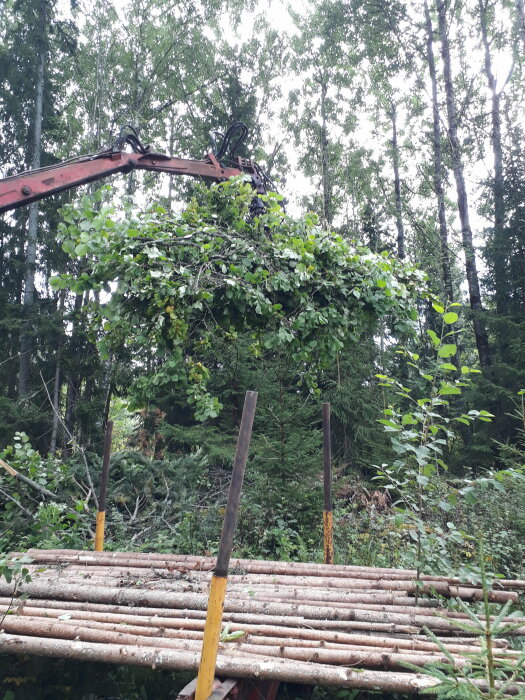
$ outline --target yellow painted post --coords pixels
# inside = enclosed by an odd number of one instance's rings
[[[330,403],[324,402],[322,406],[323,430],[323,455],[324,477],[324,504],[323,521],[324,543],[324,562],[327,564],[333,564],[334,560],[333,533],[332,498],[331,489],[331,440],[330,417]]]
[[[103,551],[104,540],[105,530],[105,511],[98,511],[96,517],[95,545],[95,551]]]
[[[257,399],[257,393],[249,390],[246,394],[238,438],[232,476],[215,569],[211,581],[207,612],[204,631],[203,641],[195,694],[195,700],[207,700],[213,691],[213,685],[222,621],[223,610],[226,592],[228,569],[232,548],[241,492],[254,418]]]
[[[227,576],[219,577],[214,574],[212,576],[201,653],[201,658],[198,673],[195,700],[206,700],[212,693],[215,674],[215,668],[221,631],[223,610],[227,585]]]
[[[111,449],[113,422],[108,420],[106,427],[104,443],[104,452],[101,479],[98,510],[96,520],[95,545],[95,551],[103,551],[104,546],[105,524],[106,498],[109,474],[109,469]]]

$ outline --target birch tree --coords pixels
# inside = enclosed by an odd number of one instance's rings
[[[438,95],[438,80],[433,46],[434,40],[434,30],[427,0],[425,0],[424,5],[426,44],[426,56],[431,86],[432,116],[432,147],[433,169],[433,182],[437,203],[440,246],[440,251],[443,285],[446,299],[450,302],[454,301],[451,269],[450,264],[448,230],[446,215],[444,183],[441,123],[440,105]]]
[[[19,397],[25,396],[29,390],[31,357],[33,350],[32,323],[31,314],[34,302],[35,288],[35,270],[37,249],[39,204],[35,202],[29,206],[29,213],[25,259],[24,294],[23,298],[24,314],[25,318],[21,332],[18,390]],[[43,100],[44,96],[44,70],[48,53],[46,31],[49,12],[48,0],[39,0],[38,5],[35,42],[36,68],[35,95],[32,130],[32,150],[31,165],[32,169],[39,169],[41,162]]]
[[[448,134],[452,167],[456,184],[457,200],[461,229],[462,242],[465,259],[465,265],[469,296],[470,307],[472,311],[474,333],[480,365],[486,368],[491,362],[491,357],[488,336],[483,315],[483,309],[476,257],[471,226],[468,196],[466,187],[461,145],[458,134],[459,128],[458,120],[457,99],[453,81],[449,34],[450,29],[448,16],[449,6],[447,0],[436,0],[441,48],[441,53],[447,109],[447,116]]]

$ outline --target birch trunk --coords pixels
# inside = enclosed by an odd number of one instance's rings
[[[50,447],[49,451],[51,455],[55,454],[56,450],[58,430],[60,421],[60,391],[62,384],[62,371],[61,367],[62,355],[62,349],[64,341],[64,331],[62,327],[58,341],[53,393],[52,404],[53,412],[52,429],[50,441]],[[65,301],[65,290],[61,290],[60,295],[59,310],[61,321],[63,321],[63,313]]]
[[[472,311],[474,332],[480,364],[484,368],[491,364],[489,341],[485,325],[482,317],[483,309],[472,231],[470,222],[468,197],[465,183],[464,170],[458,133],[458,121],[455,92],[453,83],[449,39],[449,29],[447,17],[447,0],[437,0],[437,6],[445,86],[448,122],[448,133],[450,145],[452,164],[456,185],[459,216],[461,225],[462,243],[465,256],[466,275],[469,293],[470,305]]]
[[[321,116],[320,139],[322,174],[323,208],[323,217],[329,226],[332,222],[333,218],[332,205],[331,177],[329,170],[328,139],[326,108],[326,101],[328,86],[325,76],[321,76],[318,80],[321,90],[320,104]]]
[[[21,332],[19,369],[18,390],[19,399],[23,397],[29,392],[31,359],[33,351],[32,311],[34,306],[35,284],[35,274],[38,232],[38,203],[34,202],[29,207],[27,242],[25,260],[24,293],[23,300],[24,314],[24,321]],[[44,88],[44,71],[46,56],[45,36],[46,22],[46,0],[40,0],[38,9],[39,21],[39,33],[37,41],[37,65],[35,103],[33,130],[33,150],[31,164],[32,169],[39,168],[41,163],[41,149],[42,119]]]
[[[75,410],[80,388],[79,384],[80,380],[74,369],[70,368],[67,378],[67,386],[65,406],[64,427],[64,438],[63,443],[64,447],[63,456],[66,457],[71,456],[73,447],[71,443],[71,437],[74,433],[75,428],[74,423]],[[81,332],[80,325],[80,314],[85,297],[81,294],[75,297],[74,305],[70,347],[70,353],[73,357],[77,355],[79,351],[80,341],[79,337]]]
[[[433,182],[437,200],[440,243],[440,254],[445,297],[448,302],[453,302],[453,289],[450,263],[448,239],[448,230],[446,218],[445,197],[443,183],[443,161],[441,141],[440,113],[438,97],[438,89],[436,68],[433,47],[433,28],[427,0],[425,0],[424,7],[425,19],[427,60],[431,82],[433,123],[432,136],[433,160]]]
[[[495,76],[493,70],[487,26],[487,0],[479,0],[478,4],[481,34],[484,51],[484,68],[491,97],[491,142],[493,153],[494,169],[493,192],[493,215],[494,277],[496,308],[497,314],[501,316],[507,313],[507,302],[508,298],[507,289],[508,282],[507,267],[507,257],[508,243],[504,239],[504,219],[505,213],[503,175],[503,154],[501,128],[500,94],[497,89]]]
[[[519,33],[523,46],[523,55],[525,55],[525,5],[524,0],[516,0],[516,7],[518,15],[518,25]]]
[[[395,203],[397,236],[397,252],[399,259],[403,260],[405,257],[405,238],[402,214],[401,185],[399,170],[399,150],[397,130],[397,110],[396,105],[392,102],[390,114],[392,125],[392,153],[394,176]]]

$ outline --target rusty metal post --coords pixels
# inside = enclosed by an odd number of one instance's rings
[[[104,449],[102,469],[99,497],[99,503],[96,522],[95,543],[95,551],[103,551],[104,544],[105,522],[106,498],[109,474],[113,425],[113,421],[108,421],[106,427],[104,443]]]
[[[224,603],[226,592],[228,569],[230,560],[244,474],[251,437],[257,399],[257,392],[249,391],[246,393],[233,468],[227,504],[216,563],[211,582],[201,655],[195,695],[195,700],[207,700],[212,692],[221,628]]]
[[[324,402],[322,406],[323,438],[323,455],[324,477],[324,503],[323,520],[324,542],[324,562],[327,564],[333,564],[334,559],[333,536],[333,525],[332,502],[331,484],[332,480],[331,469],[331,439],[330,416],[330,403]]]

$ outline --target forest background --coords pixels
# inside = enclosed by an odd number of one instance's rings
[[[523,0],[323,1],[267,5],[263,2],[159,0],[100,1],[6,0],[0,3],[0,171],[4,176],[110,146],[122,125],[130,123],[155,150],[199,158],[210,149],[210,132],[242,119],[251,134],[241,153],[261,163],[294,216],[281,224],[290,237],[300,224],[332,231],[355,250],[358,261],[383,260],[394,276],[358,282],[347,292],[375,313],[356,315],[353,330],[329,347],[313,378],[293,353],[285,332],[274,342],[254,343],[253,329],[219,322],[202,348],[203,370],[187,367],[188,349],[180,351],[181,376],[176,375],[155,334],[134,335],[134,322],[106,317],[112,295],[119,315],[118,289],[98,266],[97,231],[117,227],[124,237],[149,230],[151,206],[162,207],[167,218],[193,211],[191,183],[173,177],[131,173],[97,194],[91,185],[1,216],[0,227],[0,457],[52,493],[54,500],[0,475],[1,551],[31,547],[90,547],[104,431],[108,418],[116,422],[108,508],[108,548],[201,553],[216,551],[244,391],[258,389],[260,397],[236,546],[238,555],[322,560],[321,401],[332,402],[336,556],[343,563],[414,566],[430,572],[476,575],[476,538],[482,530],[493,571],[524,578],[524,504],[525,200],[524,114],[525,70],[525,13]],[[225,200],[197,192],[205,217],[211,213],[251,235],[243,213],[243,187],[234,184],[226,193],[240,208],[225,215]],[[414,267],[426,273],[410,291],[411,315],[373,305],[378,293],[396,296],[397,280],[416,274]],[[314,343],[334,337],[317,322]],[[273,199],[269,214],[280,219]],[[113,249],[111,263],[123,264]]]

